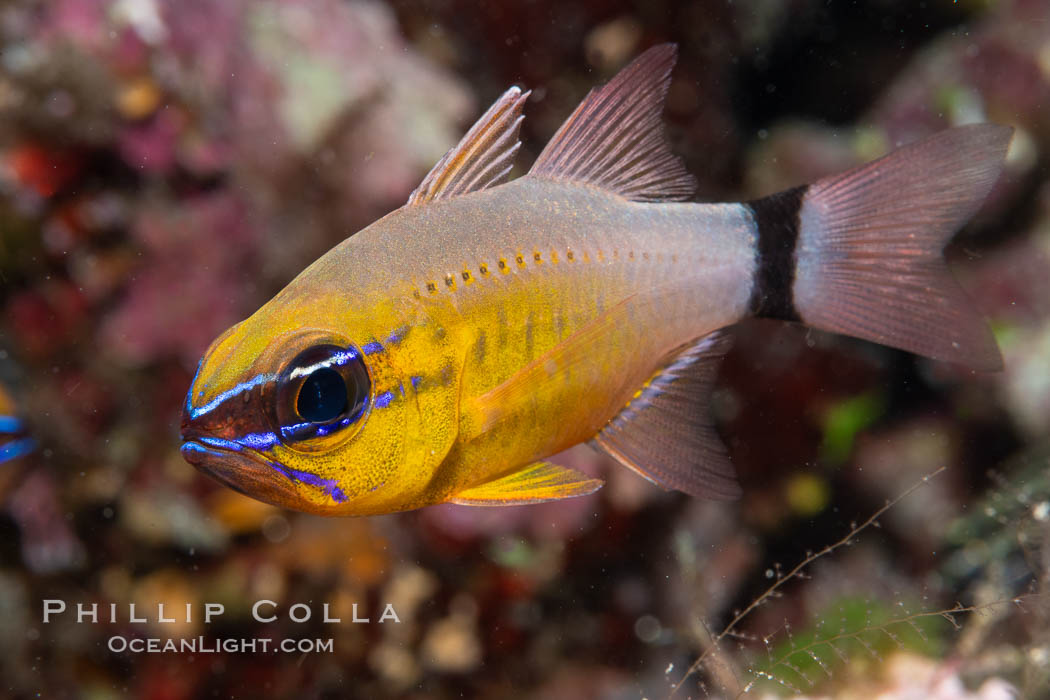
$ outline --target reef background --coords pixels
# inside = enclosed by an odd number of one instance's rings
[[[1004,697],[1010,683],[1026,697],[1050,697],[1050,446],[1050,5],[1040,0],[695,1],[349,2],[338,0],[8,0],[0,3],[0,399],[24,419],[39,448],[0,469],[0,697],[181,699],[202,697],[603,698],[665,697],[705,649],[710,659],[677,690],[677,697],[731,697],[754,681],[753,694],[807,692],[844,697]],[[533,89],[523,128],[522,172],[587,91],[648,46],[666,40],[681,47],[666,112],[674,147],[700,181],[700,200],[742,200],[808,182],[954,124],[991,120],[1016,127],[1005,175],[982,210],[948,249],[955,273],[993,325],[1007,363],[1004,373],[981,375],[873,345],[772,322],[744,323],[722,371],[715,405],[746,495],[738,504],[707,503],[658,489],[582,447],[562,459],[609,481],[597,496],[531,507],[476,510],[450,506],[376,518],[327,520],[264,507],[195,472],[178,454],[178,414],[197,359],[213,337],[258,307],[324,250],[397,206],[483,109],[510,83]],[[112,636],[334,638],[333,654],[113,654],[105,646]],[[808,553],[833,543],[886,502],[940,467],[946,467],[843,548],[818,560],[743,620],[733,636],[714,646],[710,637]],[[44,598],[121,606],[121,623],[77,624],[71,613],[42,625]],[[158,601],[170,609],[221,601],[227,612],[213,624],[155,622]],[[322,602],[347,621],[353,604],[373,614],[373,624],[321,624]],[[250,603],[277,600],[279,622],[253,622]],[[310,623],[290,622],[288,605],[312,603]],[[387,601],[402,615],[400,625],[374,623]],[[973,615],[925,616],[958,604],[981,606]],[[148,612],[150,624],[127,623],[128,602]]]

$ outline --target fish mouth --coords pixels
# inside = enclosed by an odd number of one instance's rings
[[[245,415],[231,415],[227,412],[217,411],[195,415],[191,403],[194,381],[182,412],[180,452],[185,460],[197,469],[239,493],[277,506],[292,507],[301,500],[293,484],[283,477],[280,465],[272,462],[248,445],[243,445],[231,438],[236,430],[248,421]]]
[[[275,506],[312,513],[331,514],[343,511],[348,500],[337,480],[287,466],[265,454],[278,444],[275,433],[249,431],[252,423],[246,414],[203,411],[196,416],[188,398],[181,420],[182,443],[180,451],[184,459],[200,471],[241,494]],[[323,500],[312,498],[314,489],[318,489],[327,498]]]
[[[277,506],[296,509],[301,509],[302,500],[293,483],[283,476],[279,465],[271,463],[247,448],[238,451],[214,444],[207,436],[185,436],[180,451],[184,459],[197,469],[243,495]]]

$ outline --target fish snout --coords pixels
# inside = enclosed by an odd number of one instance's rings
[[[225,421],[218,417],[207,414],[201,415],[195,414],[195,409],[187,402],[183,407],[180,425],[180,435],[184,443],[212,437],[224,437],[222,433],[230,431],[224,429],[230,421]]]
[[[180,436],[184,442],[199,436],[196,429],[189,404],[189,399],[182,409],[180,425]]]
[[[248,394],[232,399],[195,406],[193,402],[193,390],[192,386],[183,407],[180,425],[180,431],[183,441],[195,440],[204,437],[218,438],[228,440],[236,439],[237,436],[258,431],[261,427],[261,420],[258,412]]]
[[[274,447],[277,441],[272,433],[260,431],[260,416],[246,393],[194,405],[194,390],[192,386],[183,407],[180,423],[181,444],[180,453],[186,461],[200,471],[241,493],[265,502],[286,507],[296,507],[300,500],[294,482],[280,463],[263,454]]]

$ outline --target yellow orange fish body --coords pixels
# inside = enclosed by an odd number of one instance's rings
[[[1008,133],[995,126],[967,133],[974,145],[958,156],[960,137],[905,151],[906,164],[884,159],[882,174],[863,169],[749,204],[698,204],[675,201],[689,194],[690,181],[655,127],[674,51],[658,46],[585,101],[540,157],[530,174],[503,184],[516,145],[524,94],[509,90],[431,173],[405,206],[344,241],[298,276],[279,295],[215,342],[202,361],[186,401],[183,454],[195,465],[249,495],[287,507],[323,514],[375,514],[451,501],[488,505],[530,502],[591,493],[601,482],[541,460],[585,440],[661,485],[704,496],[733,497],[738,489],[704,403],[728,337],[721,329],[751,314],[785,318],[981,367],[993,367],[999,357],[982,323],[964,311],[945,270],[917,297],[945,240],[979,202],[997,174]],[[915,189],[930,218],[906,221],[882,205],[907,165],[948,179],[938,191]],[[906,194],[898,197],[902,210],[915,207]],[[885,243],[867,231],[889,230]]]
[[[753,260],[743,245],[726,245],[729,233],[750,237],[745,214],[733,205],[650,204],[629,201],[591,187],[523,177],[505,185],[423,207],[404,207],[345,241],[305,271],[279,295],[217,343],[198,372],[196,405],[206,405],[226,387],[254,376],[277,373],[279,360],[322,338],[335,338],[378,349],[370,354],[376,396],[392,393],[395,399],[371,412],[358,440],[375,439],[375,447],[362,451],[369,464],[349,470],[339,449],[311,456],[311,470],[325,479],[335,479],[357,507],[383,512],[443,502],[462,488],[562,450],[594,435],[678,346],[738,319],[745,311]],[[541,367],[548,377],[501,396],[499,388],[559,344],[593,326],[594,336],[584,338],[570,368]],[[317,488],[286,480],[298,499],[317,494]],[[270,458],[293,464],[298,455],[277,445]],[[260,359],[245,373],[230,358],[255,355]],[[398,508],[381,487],[396,483]],[[694,232],[707,218],[710,241]],[[374,461],[377,454],[390,455],[390,461]]]

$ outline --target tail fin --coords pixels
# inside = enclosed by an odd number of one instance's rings
[[[759,261],[751,307],[756,314],[798,320],[817,328],[845,334],[981,370],[998,370],[1003,364],[992,333],[952,277],[942,258],[942,249],[952,235],[978,208],[1000,174],[1013,129],[994,125],[972,125],[947,130],[847,172],[752,203],[759,234]]]

